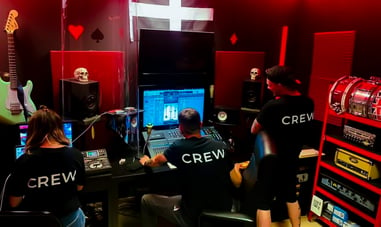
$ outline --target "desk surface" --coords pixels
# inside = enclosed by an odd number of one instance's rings
[[[106,192],[107,196],[107,201],[105,201],[107,212],[108,226],[117,226],[118,222],[118,199],[123,194],[135,192],[142,189],[155,192],[169,194],[175,194],[177,191],[176,182],[177,173],[176,169],[171,169],[166,165],[152,168],[142,167],[138,168],[137,159],[134,163],[132,158],[122,165],[120,165],[116,162],[111,162],[112,168],[111,172],[95,175],[87,175],[87,181],[84,192]]]
[[[127,158],[126,162],[121,165],[116,161],[111,162],[112,168],[110,172],[97,175],[89,175],[87,178],[87,183],[85,186],[85,192],[107,191],[107,202],[106,200],[107,208],[108,226],[117,226],[118,222],[118,198],[121,197],[122,193],[133,193],[141,189],[147,190],[151,192],[170,194],[174,194],[178,191],[177,184],[178,170],[169,168],[167,165],[152,168],[142,167],[135,158]],[[302,160],[309,160],[311,156]],[[143,191],[139,191],[140,194]]]
[[[152,168],[148,167],[142,167],[138,160],[130,161],[127,160],[124,164],[120,165],[117,163],[112,163],[112,178],[115,179],[132,177],[137,176],[142,176],[153,173],[159,173],[171,171],[174,170],[165,165],[161,166]]]

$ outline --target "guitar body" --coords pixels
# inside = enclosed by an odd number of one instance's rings
[[[30,96],[33,86],[32,81],[28,80],[26,84],[23,88],[24,92],[24,102],[26,110],[23,110],[23,107],[19,104],[17,96],[17,90],[11,89],[9,82],[6,82],[0,79],[0,122],[6,124],[13,124],[22,123],[27,121],[24,116],[24,112],[22,111],[26,111],[29,113],[33,113],[36,109],[35,105],[32,100]],[[22,110],[16,114],[12,113],[11,108],[15,108],[15,104],[20,106],[16,107]]]

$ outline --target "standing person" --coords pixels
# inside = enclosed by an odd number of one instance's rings
[[[258,179],[254,187],[254,199],[257,209],[256,214],[257,226],[266,227],[271,225],[271,204],[275,197],[286,202],[289,216],[292,226],[300,226],[300,209],[296,194],[296,186],[297,182],[296,178],[299,154],[306,143],[312,126],[314,107],[314,103],[309,97],[302,95],[299,89],[301,82],[297,79],[295,74],[289,67],[281,66],[274,66],[266,70],[267,77],[266,81],[267,87],[273,94],[274,98],[266,103],[254,121],[251,128],[251,133],[256,134],[263,130],[268,136],[274,145],[276,154],[265,157],[259,164],[258,175]]]
[[[85,218],[78,196],[78,191],[83,189],[85,178],[85,171],[83,155],[77,149],[69,147],[70,143],[69,139],[65,137],[63,130],[63,123],[61,117],[54,111],[42,106],[39,110],[35,111],[28,122],[27,137],[25,152],[16,162],[10,178],[7,188],[9,192],[9,201],[11,208],[16,210],[47,211],[51,212],[62,222],[63,226],[77,227],[81,227],[85,226]]]
[[[232,207],[232,196],[231,194],[232,184],[230,180],[229,172],[233,167],[228,158],[227,147],[224,143],[210,139],[202,137],[200,133],[201,125],[199,113],[195,109],[189,108],[185,108],[179,114],[179,130],[185,138],[174,142],[163,154],[159,154],[151,159],[147,156],[143,156],[140,160],[140,163],[145,166],[153,167],[161,165],[168,161],[176,166],[179,173],[180,195],[168,196],[153,194],[144,194],[141,200],[142,227],[146,227],[157,226],[157,217],[160,216],[179,226],[197,226],[197,222],[199,215],[203,209],[210,209],[224,211],[230,211]]]

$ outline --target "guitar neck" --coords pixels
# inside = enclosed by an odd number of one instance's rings
[[[8,59],[9,65],[10,83],[10,88],[14,90],[17,89],[17,79],[16,64],[16,60],[15,47],[13,33],[11,34],[7,34],[8,44]]]

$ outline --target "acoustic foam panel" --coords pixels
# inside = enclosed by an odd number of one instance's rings
[[[216,51],[215,66],[215,75],[214,98],[214,106],[224,106],[230,108],[241,108],[243,81],[250,79],[250,70],[255,67],[260,69],[263,73],[264,61],[264,52],[236,51]]]
[[[315,33],[314,36],[313,57],[312,64],[311,77],[309,87],[309,96],[315,101],[315,111],[314,118],[323,122],[325,109],[327,105],[330,84],[333,84],[336,80],[345,75],[351,75],[352,63],[355,39],[355,31],[338,31],[336,32],[327,32]],[[330,117],[329,122],[336,125],[341,123],[336,118]]]

